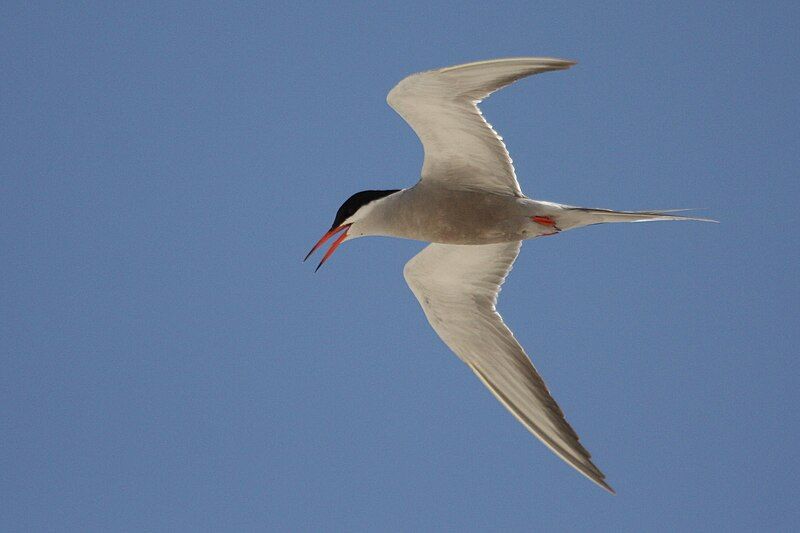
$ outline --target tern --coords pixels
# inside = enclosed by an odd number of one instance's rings
[[[474,62],[413,74],[400,81],[388,94],[387,103],[409,124],[424,145],[424,159],[420,180],[410,188],[390,190],[364,190],[349,197],[338,210],[331,227],[313,247],[304,261],[332,237],[338,235],[317,266],[317,271],[344,241],[363,236],[387,236],[417,240],[431,243],[405,265],[403,275],[436,333],[494,395],[531,433],[571,466],[608,492],[615,493],[569,423],[521,345],[495,309],[498,293],[524,241],[598,223],[674,220],[714,221],[708,219],[677,215],[672,211],[622,211],[580,207],[532,199],[523,194],[503,140],[485,119],[477,105],[492,93],[520,79],[543,72],[569,69],[575,61],[543,57],[521,57]]]

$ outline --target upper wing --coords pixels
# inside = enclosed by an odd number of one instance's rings
[[[407,263],[404,269],[405,279],[420,303],[431,325],[444,342],[465,362],[490,390],[529,430],[554,452],[587,477],[610,492],[615,492],[604,480],[604,474],[590,461],[590,454],[580,443],[577,435],[566,421],[562,412],[524,351],[495,309],[497,295],[503,282],[518,254],[521,242],[484,245],[457,245],[431,244]]]
[[[538,73],[569,68],[575,62],[551,58],[509,58],[469,63],[415,74],[405,78],[388,93],[387,102],[411,126],[423,144],[425,155],[421,176],[424,181],[444,182],[460,188],[475,189],[518,196],[522,195],[511,160],[502,139],[483,118],[477,104],[492,93],[522,78]]]

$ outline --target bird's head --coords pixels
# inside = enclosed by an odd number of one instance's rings
[[[338,210],[331,227],[312,248],[304,259],[304,261],[333,236],[339,234],[314,271],[319,269],[328,259],[342,242],[353,236],[359,236],[358,227],[375,206],[377,201],[400,190],[366,190],[354,194],[345,201]]]

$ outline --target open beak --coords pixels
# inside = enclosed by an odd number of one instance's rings
[[[342,232],[326,252],[315,270],[315,273],[325,263],[347,236],[347,231],[352,224],[344,224],[329,231],[316,243],[304,259],[303,261],[307,260],[314,252],[333,236],[340,232]]]

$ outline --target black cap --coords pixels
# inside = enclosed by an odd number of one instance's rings
[[[337,212],[333,223],[331,229],[337,228],[347,219],[358,211],[362,207],[373,201],[400,191],[400,189],[394,190],[368,190],[359,192],[354,194],[343,203]]]

